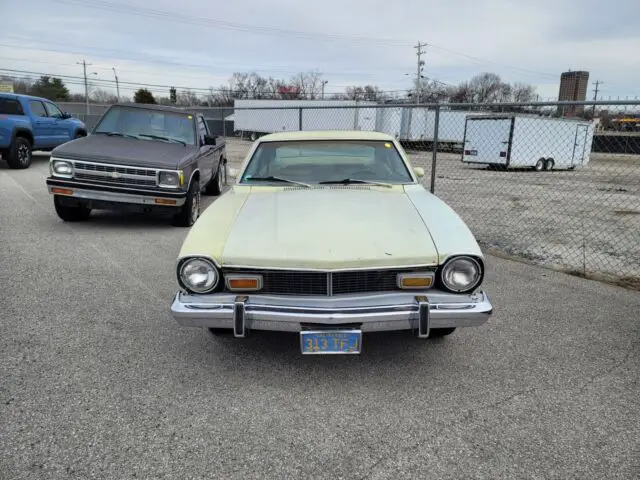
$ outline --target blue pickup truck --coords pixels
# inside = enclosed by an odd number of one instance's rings
[[[0,93],[0,152],[10,168],[19,169],[29,168],[33,150],[49,151],[56,147],[73,139],[86,136],[87,131],[84,123],[68,114],[61,111],[59,107],[47,99],[25,95]]]

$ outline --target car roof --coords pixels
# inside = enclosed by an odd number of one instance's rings
[[[27,99],[53,102],[56,103],[54,101],[41,97],[33,96],[25,94],[19,94],[7,92],[0,92],[0,97],[15,99],[22,98]]]
[[[145,110],[151,110],[168,112],[179,113],[184,113],[194,115],[197,113],[195,110],[167,105],[152,104],[136,103],[116,103],[112,107],[120,107],[133,108]]]
[[[348,130],[344,131],[332,130],[315,130],[313,131],[294,131],[273,133],[260,137],[259,142],[289,141],[322,140],[355,140],[378,141],[394,141],[394,137],[385,133],[368,131]]]

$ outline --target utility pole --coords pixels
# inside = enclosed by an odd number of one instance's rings
[[[119,89],[119,84],[118,77],[116,72],[115,67],[112,67],[112,71],[113,69],[116,84],[117,92],[117,100],[119,103],[120,98]]]
[[[600,87],[598,86],[605,82],[599,81],[594,82],[595,87],[594,94],[594,102],[597,101],[597,97],[599,88]],[[596,105],[594,104],[592,108],[592,114],[595,119],[595,113]]]
[[[423,67],[425,63],[422,59],[422,55],[426,53],[422,48],[427,46],[427,43],[418,42],[418,44],[412,48],[417,48],[417,55],[418,59],[417,64],[416,91],[418,99],[418,103],[420,103],[422,96],[422,75]]]
[[[325,86],[328,82],[328,80],[324,80],[323,82],[322,80],[322,97],[321,97],[324,101],[325,95]]]
[[[87,73],[86,69],[87,65],[91,65],[92,64],[87,64],[83,58],[82,62],[76,62],[77,64],[82,65],[83,65],[84,83],[85,89],[85,112],[87,116],[89,113],[89,105],[88,88]]]

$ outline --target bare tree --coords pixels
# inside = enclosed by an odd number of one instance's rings
[[[90,99],[95,102],[108,104],[111,103],[116,103],[118,100],[117,96],[110,92],[104,89],[96,88],[90,96]]]
[[[176,95],[176,104],[180,106],[195,106],[200,104],[200,100],[198,96],[194,91],[187,89],[183,90]]]

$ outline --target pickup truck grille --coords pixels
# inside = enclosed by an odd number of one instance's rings
[[[155,169],[138,168],[134,167],[109,165],[96,163],[74,161],[74,179],[83,180],[112,184],[125,185],[148,186],[155,187],[157,184],[157,173]]]
[[[345,271],[329,273],[325,272],[274,270],[260,270],[238,269],[223,269],[223,274],[227,273],[254,274],[263,275],[263,289],[258,293],[267,294],[298,295],[313,295],[324,296],[344,294],[385,292],[398,290],[396,280],[399,273],[422,271],[435,271],[423,268],[419,270],[413,269],[390,269],[368,270]]]

